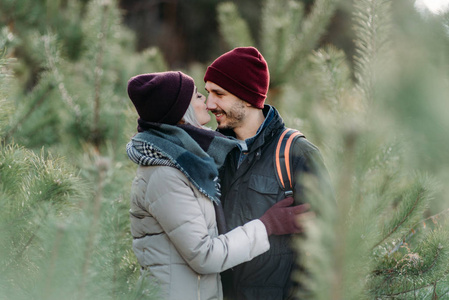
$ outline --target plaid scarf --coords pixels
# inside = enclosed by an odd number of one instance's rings
[[[162,165],[174,167],[181,171],[200,192],[213,201],[219,203],[220,194],[218,180],[218,170],[223,164],[227,154],[238,144],[234,141],[229,139],[215,131],[202,129],[189,125],[171,125],[155,123],[143,123],[139,120],[139,133],[136,134],[127,145],[127,153],[130,159],[137,164],[146,166],[153,165]]]

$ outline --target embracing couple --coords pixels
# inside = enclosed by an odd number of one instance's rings
[[[130,159],[138,165],[136,177],[133,181],[130,208],[131,228],[134,252],[142,268],[142,277],[151,278],[159,286],[161,299],[295,299],[296,290],[305,288],[291,276],[298,267],[297,256],[291,245],[292,235],[303,232],[301,224],[311,213],[300,179],[305,175],[313,175],[326,186],[329,181],[319,150],[305,138],[294,139],[290,152],[293,181],[293,196],[286,197],[276,178],[274,157],[278,140],[285,128],[284,122],[276,109],[265,103],[270,79],[267,63],[261,53],[254,47],[240,47],[221,55],[207,68],[204,79],[207,98],[199,92],[192,78],[181,72],[167,72],[143,74],[132,77],[128,83],[128,94],[138,113],[138,132],[127,145],[127,152]],[[210,111],[216,117],[217,131],[204,127],[211,119]]]

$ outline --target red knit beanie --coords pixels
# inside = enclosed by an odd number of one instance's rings
[[[131,78],[128,82],[128,94],[136,109],[141,119],[148,122],[164,123],[174,125],[178,123],[184,115],[191,101],[194,90],[194,80],[189,76],[177,71],[172,71],[168,72],[164,72],[138,75]]]
[[[238,47],[218,57],[207,69],[204,78],[204,82],[211,81],[234,95],[258,108],[263,108],[270,81],[267,63],[261,53],[255,47]]]

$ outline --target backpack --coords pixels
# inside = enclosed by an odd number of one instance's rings
[[[275,153],[274,157],[274,161],[278,182],[281,188],[284,192],[285,197],[293,196],[292,175],[290,167],[291,163],[290,150],[292,142],[298,138],[306,138],[300,131],[293,129],[289,128],[285,128],[280,136],[277,144]]]

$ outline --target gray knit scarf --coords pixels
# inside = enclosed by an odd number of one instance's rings
[[[171,125],[155,123],[145,123],[145,128],[140,132],[135,135],[127,145],[127,153],[130,159],[137,164],[146,166],[153,165],[162,165],[174,167],[181,171],[200,192],[213,201],[219,203],[218,169],[222,166],[228,153],[237,145],[236,141],[231,140],[215,131],[202,129],[189,125]]]

